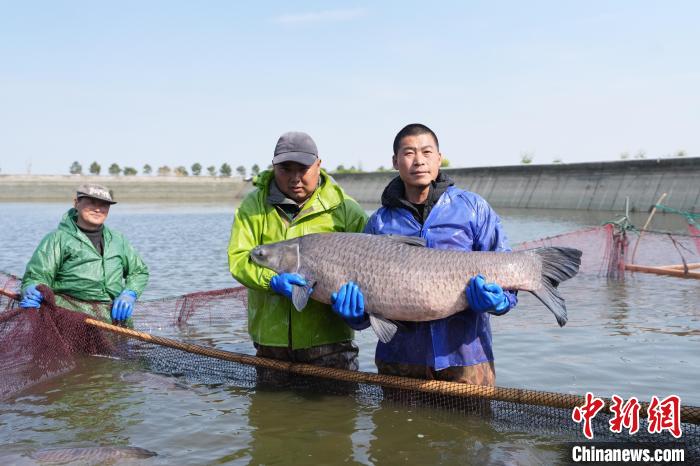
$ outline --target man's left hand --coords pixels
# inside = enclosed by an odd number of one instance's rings
[[[488,312],[496,314],[501,314],[509,309],[510,302],[500,286],[494,283],[486,283],[483,276],[480,274],[470,279],[466,289],[466,294],[469,306],[472,310],[479,313]]]
[[[122,321],[126,320],[131,316],[137,296],[136,292],[131,290],[124,290],[114,301],[111,312],[111,316],[114,321]]]

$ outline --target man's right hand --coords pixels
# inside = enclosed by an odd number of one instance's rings
[[[39,308],[43,299],[43,296],[41,292],[37,290],[37,285],[29,285],[22,294],[22,298],[19,304],[21,308]]]
[[[352,323],[359,323],[366,319],[364,307],[364,297],[358,285],[351,281],[341,286],[339,290],[331,295],[332,309],[346,321]]]
[[[306,281],[301,275],[292,273],[284,273],[273,276],[270,282],[270,286],[273,291],[286,297],[292,300],[292,295],[293,285],[306,286]]]

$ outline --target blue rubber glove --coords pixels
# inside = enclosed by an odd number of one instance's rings
[[[111,316],[114,321],[125,321],[132,315],[133,309],[137,296],[136,292],[129,290],[125,290],[114,300],[111,312]]]
[[[301,275],[292,273],[284,273],[273,276],[269,284],[273,291],[286,297],[291,300],[292,298],[293,285],[306,286],[306,281]]]
[[[21,308],[39,308],[44,296],[42,294],[37,288],[37,285],[31,285],[27,287],[22,295],[22,298],[19,304]]]
[[[488,312],[496,314],[501,314],[509,309],[510,302],[500,286],[494,283],[486,283],[484,277],[480,274],[471,279],[468,284],[466,290],[466,294],[469,306],[472,310],[479,313]]]
[[[345,320],[352,323],[358,323],[364,320],[365,316],[364,305],[364,297],[359,287],[351,281],[341,286],[338,292],[331,294],[332,309]]]

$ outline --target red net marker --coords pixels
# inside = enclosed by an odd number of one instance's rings
[[[692,236],[694,236],[694,240],[697,252],[700,254],[700,229],[699,229],[693,224],[689,223],[688,226],[689,231]]]

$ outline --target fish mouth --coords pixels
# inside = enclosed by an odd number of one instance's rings
[[[263,250],[260,246],[256,246],[256,247],[252,249],[250,253],[250,257],[255,263],[260,264],[263,259],[264,259],[265,255],[264,251]]]

